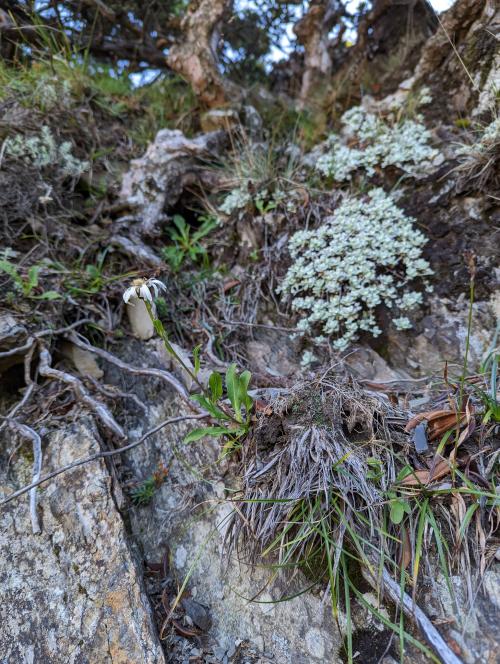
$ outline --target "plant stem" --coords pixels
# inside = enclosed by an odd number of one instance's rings
[[[194,373],[186,364],[172,346],[160,320],[155,315],[151,303],[145,300],[144,301],[145,305],[151,320],[155,328],[160,335],[167,351],[168,351],[187,373],[201,390],[205,396],[208,396],[207,392]]]
[[[194,372],[186,364],[175,350],[170,342],[161,322],[155,315],[152,304],[144,299],[145,306],[155,329],[160,335],[167,351],[180,365],[189,375],[205,397],[210,401],[211,400],[211,396],[207,390],[198,379]],[[225,404],[219,402],[218,400],[217,404],[219,407],[232,421],[240,426],[241,424],[237,418],[226,408]]]
[[[466,341],[464,359],[463,367],[460,382],[459,405],[459,410],[461,411],[463,407],[463,402],[464,388],[468,365],[468,358],[470,347],[470,342],[473,318],[473,308],[475,293],[475,280],[474,275],[471,275],[470,282],[469,310],[468,315],[468,323]]]

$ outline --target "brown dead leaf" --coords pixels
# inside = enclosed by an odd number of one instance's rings
[[[223,286],[223,292],[225,293],[227,292],[236,286],[241,284],[240,280],[235,279],[233,280],[227,281]]]
[[[433,481],[441,478],[448,474],[450,470],[450,463],[446,460],[443,459],[437,463],[433,471],[430,469],[425,469],[415,470],[413,473],[402,480],[400,484],[407,486],[415,486],[426,485]]]
[[[258,399],[257,398],[254,402],[256,412],[261,413],[267,416],[269,416],[273,414],[273,410],[271,406],[266,402],[262,400]]]
[[[407,528],[401,527],[402,533],[402,544],[400,564],[403,569],[407,569],[411,562],[412,556],[411,543],[409,535]]]
[[[434,411],[427,411],[416,415],[410,419],[405,428],[405,432],[411,432],[421,421],[427,421],[428,427],[428,438],[432,441],[441,437],[450,429],[456,428],[458,418],[458,426],[461,427],[467,420],[467,413],[462,412],[458,413],[452,410],[436,410]]]
[[[309,193],[306,188],[302,187],[298,187],[300,188],[297,188],[296,193],[297,195],[301,196],[302,200],[301,202],[303,206],[307,206],[310,202],[310,198]]]
[[[198,630],[193,628],[187,628],[183,626],[176,620],[172,620],[171,622],[174,628],[181,636],[188,637],[198,637],[202,633]]]

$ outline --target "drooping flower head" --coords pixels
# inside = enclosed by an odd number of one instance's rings
[[[166,289],[165,285],[157,279],[152,278],[148,279],[139,278],[133,280],[131,286],[127,288],[123,294],[123,301],[128,304],[131,299],[136,298],[141,299],[148,302],[153,303],[153,297],[152,290],[155,298],[158,297],[158,293]]]

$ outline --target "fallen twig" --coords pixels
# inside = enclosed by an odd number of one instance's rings
[[[110,385],[103,385],[97,380],[91,376],[85,376],[85,379],[92,383],[96,390],[108,397],[114,398],[119,397],[125,399],[130,399],[141,409],[143,413],[147,413],[147,408],[143,402],[134,394],[127,392],[119,390],[116,386]]]
[[[156,433],[166,426],[172,424],[182,421],[194,419],[198,420],[208,416],[204,414],[197,414],[177,417],[166,420],[147,432],[138,440],[128,445],[112,450],[101,452],[79,459],[56,470],[10,494],[0,502],[0,507],[8,503],[38,486],[63,473],[92,461],[117,455],[128,451],[142,444],[147,438]]]
[[[78,399],[90,407],[90,408],[107,428],[120,438],[125,438],[125,434],[122,428],[116,421],[107,407],[102,403],[91,397],[82,383],[79,379],[69,373],[58,370],[51,367],[51,356],[47,348],[42,346],[40,353],[40,358],[39,371],[42,376],[55,379],[70,385],[73,389]]]
[[[3,422],[0,425],[0,431],[7,425],[9,420],[13,420],[18,411],[28,402],[33,392],[35,387],[35,383],[30,383],[25,392],[22,398],[11,410],[5,417]]]

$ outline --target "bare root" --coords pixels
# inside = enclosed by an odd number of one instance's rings
[[[77,398],[92,410],[106,428],[121,439],[125,438],[125,434],[122,428],[116,421],[107,407],[90,396],[88,392],[80,380],[71,374],[55,369],[51,367],[51,355],[46,347],[42,347],[40,354],[40,358],[39,371],[42,376],[60,381],[71,386]]]

